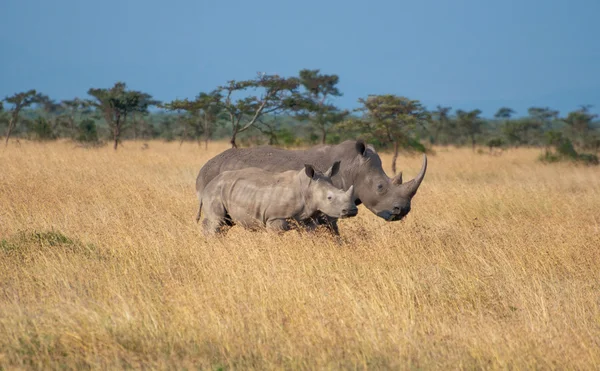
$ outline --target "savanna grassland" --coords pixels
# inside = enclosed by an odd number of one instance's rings
[[[387,223],[360,206],[357,218],[339,221],[343,244],[324,234],[308,235],[291,232],[281,235],[232,229],[225,239],[206,241],[194,219],[197,208],[194,180],[203,162],[228,147],[225,143],[212,143],[207,151],[191,144],[155,142],[143,151],[140,143],[126,142],[116,153],[109,146],[95,149],[74,148],[69,142],[11,144],[0,152],[0,369],[108,368],[212,369],[600,369],[600,169],[566,164],[545,165],[537,162],[538,149],[509,150],[500,156],[474,153],[469,149],[439,149],[429,157],[428,173],[412,204],[412,211],[404,221]],[[420,167],[421,156],[401,156],[398,161],[406,179],[412,178]],[[391,156],[382,154],[388,175]]]

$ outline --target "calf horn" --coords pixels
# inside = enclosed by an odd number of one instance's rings
[[[413,179],[405,183],[397,185],[402,188],[405,194],[409,197],[413,197],[416,193],[425,175],[427,167],[427,157],[424,153],[423,157],[423,161],[421,169],[418,175]]]

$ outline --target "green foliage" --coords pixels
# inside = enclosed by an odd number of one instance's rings
[[[290,147],[299,145],[300,143],[299,139],[296,136],[292,130],[288,128],[281,128],[283,129],[279,129],[276,136],[279,143],[286,147]]]
[[[99,142],[97,127],[95,121],[91,119],[86,119],[81,121],[78,126],[78,130],[77,141],[87,143],[95,143]]]
[[[337,124],[343,121],[350,113],[348,110],[341,110],[332,103],[327,100],[331,97],[338,97],[343,95],[337,87],[340,78],[336,75],[321,74],[319,69],[310,70],[304,69],[299,72],[300,79],[299,80],[300,84],[303,88],[302,92],[294,94],[284,102],[286,107],[294,112],[299,120],[308,120],[314,128],[320,132],[321,142],[323,144],[328,143],[327,136],[331,129]]]
[[[501,138],[492,138],[488,140],[487,145],[490,149],[495,148],[500,148],[504,146],[505,144],[503,139]]]
[[[35,139],[43,141],[56,139],[56,135],[53,127],[48,120],[42,117],[38,117],[38,118],[34,120],[31,126],[31,130],[33,131]]]
[[[510,119],[515,112],[513,109],[506,107],[501,107],[496,113],[494,116],[495,118],[502,119]]]
[[[207,142],[210,139],[215,129],[219,123],[219,118],[223,117],[223,108],[221,101],[223,97],[219,91],[214,91],[210,93],[200,93],[194,101],[184,100],[175,100],[161,106],[170,111],[175,111],[179,113],[178,123],[182,126],[180,136],[182,141],[187,139],[198,140],[203,134]],[[169,132],[164,137],[168,140],[173,140],[175,135],[170,123],[163,121],[164,124],[168,125]]]
[[[584,153],[578,153],[573,145],[572,141],[568,138],[564,137],[562,133],[555,131],[548,131],[545,136],[547,146],[554,148],[554,151],[547,150],[539,157],[540,161],[552,163],[553,162],[566,161],[570,161],[584,164],[585,165],[598,165],[599,163],[598,156],[594,154]]]
[[[450,119],[449,114],[453,107],[445,107],[438,105],[432,113],[432,118],[430,122],[430,126],[431,144],[448,144],[451,140],[453,135],[451,133],[455,131],[454,122]],[[443,134],[446,137],[442,140],[440,139]]]
[[[227,85],[220,86],[217,91],[223,98],[219,100],[219,105],[226,114],[229,119],[231,126],[231,137],[230,142],[233,148],[237,147],[236,140],[237,135],[247,130],[255,125],[259,120],[261,116],[270,113],[275,113],[289,108],[292,97],[296,92],[299,82],[298,78],[283,78],[278,75],[273,75],[259,74],[254,80],[238,81],[230,80]],[[262,92],[260,95],[248,96],[241,98],[234,97],[248,89],[259,90]]]
[[[457,110],[457,120],[458,126],[462,131],[464,135],[470,138],[473,149],[475,148],[476,140],[477,136],[482,133],[483,121],[479,116],[482,110],[476,109],[475,110],[469,111]]]
[[[7,145],[11,135],[14,130],[17,126],[19,121],[19,114],[21,110],[36,103],[39,100],[40,96],[35,89],[31,89],[31,90],[24,92],[17,93],[11,96],[5,98],[4,101],[12,105],[13,106],[10,113],[10,117],[6,134],[5,145]]]
[[[580,155],[579,153],[577,160],[585,165],[599,165],[599,159],[597,155],[593,154],[585,153],[581,153]]]
[[[121,140],[141,137],[145,139],[160,138],[167,140],[201,140],[220,139],[229,136],[233,147],[239,134],[247,144],[264,143],[288,146],[322,143],[334,144],[347,139],[363,138],[383,149],[425,150],[425,146],[417,143],[424,139],[435,145],[487,145],[491,150],[507,146],[546,146],[546,152],[554,151],[557,155],[575,158],[572,152],[586,151],[597,155],[600,149],[600,124],[598,116],[590,112],[590,106],[584,106],[559,118],[559,112],[547,107],[530,107],[525,117],[515,117],[515,111],[508,107],[500,107],[492,119],[482,119],[480,110],[465,111],[458,109],[452,115],[452,107],[438,106],[429,113],[418,101],[389,94],[372,96],[359,100],[361,107],[351,113],[336,106],[333,99],[343,95],[339,88],[339,75],[324,74],[318,69],[302,69],[296,77],[283,78],[277,75],[260,74],[254,79],[236,81],[232,80],[210,92],[198,94],[194,99],[180,99],[161,105],[148,94],[128,89],[124,82],[118,82],[108,89],[89,89],[90,100],[76,98],[57,102],[34,90],[18,93],[0,102],[0,127],[6,131],[7,142],[11,135],[44,140],[60,137],[67,137],[83,142],[97,142],[106,137],[112,137],[116,147]],[[565,142],[550,144],[545,136],[559,133],[570,140],[572,151],[567,148]],[[165,110],[158,112],[149,112],[148,107],[156,105]],[[592,157],[585,161],[594,163]]]
[[[594,128],[592,124],[594,119],[598,118],[598,115],[589,113],[590,106],[582,106],[581,108],[568,114],[564,121],[568,126],[568,133],[573,141],[574,141],[582,148],[597,148],[595,141],[596,137],[595,135],[591,135],[594,130]]]
[[[143,113],[147,112],[149,106],[157,105],[160,103],[152,99],[151,95],[137,91],[127,90],[126,84],[122,82],[117,82],[111,89],[100,89],[92,88],[88,90],[88,94],[95,99],[88,103],[97,108],[102,114],[113,133],[114,149],[116,150],[120,141],[122,133],[127,123],[127,119],[128,115],[136,112]]]
[[[47,249],[61,251],[68,254],[81,255],[91,259],[105,260],[111,257],[110,253],[99,249],[94,244],[85,244],[75,239],[70,238],[59,231],[52,230],[50,231],[21,231],[16,234],[5,239],[0,240],[0,256],[16,256],[29,259],[33,259],[47,253]]]

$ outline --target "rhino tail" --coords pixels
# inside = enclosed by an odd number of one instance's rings
[[[196,217],[196,222],[198,223],[201,217],[202,205],[202,199],[200,199],[199,207]]]

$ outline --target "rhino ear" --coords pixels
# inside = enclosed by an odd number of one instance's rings
[[[402,172],[399,172],[398,175],[395,176],[392,181],[394,185],[395,184],[398,185],[402,184],[403,180],[402,176]]]
[[[367,155],[366,154],[366,145],[364,141],[365,140],[359,139],[356,143],[356,148],[357,152],[363,156]]]
[[[315,171],[312,165],[305,164],[305,172],[308,177],[312,179],[314,177],[315,173]]]
[[[332,177],[336,175],[339,171],[340,167],[340,161],[336,161],[331,167],[325,174],[328,177]]]

